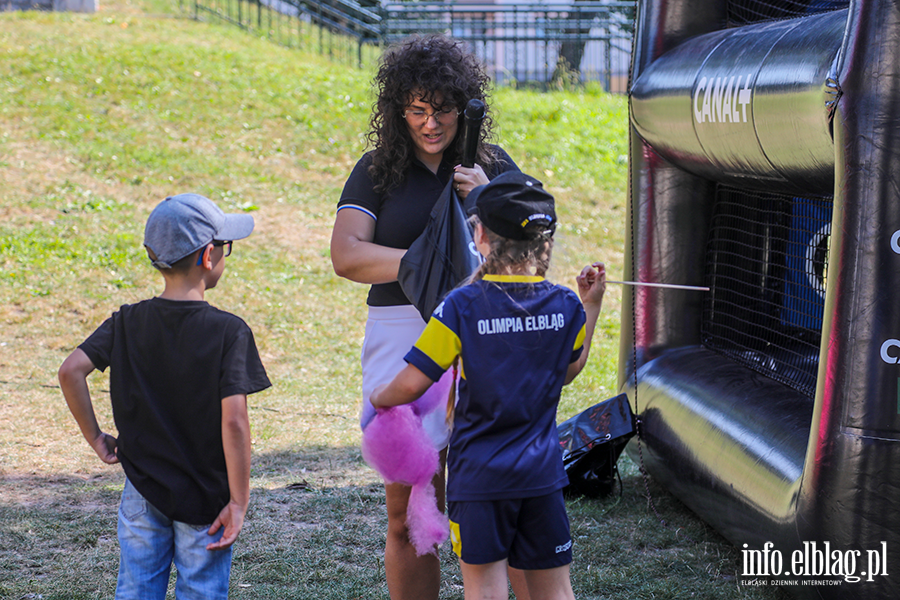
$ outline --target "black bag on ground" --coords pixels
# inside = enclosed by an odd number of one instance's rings
[[[561,449],[563,453],[563,463],[569,479],[569,484],[564,491],[568,495],[580,494],[590,497],[606,496],[613,491],[618,474],[617,461],[627,442],[635,434],[633,415],[626,394],[621,394],[597,404],[560,424],[558,428]]]
[[[403,291],[427,323],[432,313],[447,293],[467,279],[480,265],[479,253],[474,245],[471,228],[461,202],[453,188],[453,179],[451,179],[432,209],[425,231],[415,240],[401,260],[398,276],[398,280]]]

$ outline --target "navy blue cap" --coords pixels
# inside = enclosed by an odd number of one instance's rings
[[[468,213],[477,215],[482,224],[490,230],[503,237],[518,240],[534,239],[542,235],[553,235],[556,226],[555,203],[553,196],[544,190],[541,181],[519,171],[508,171],[499,175],[488,183],[473,189],[466,200],[467,204],[475,203]]]

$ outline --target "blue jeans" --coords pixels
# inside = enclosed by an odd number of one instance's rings
[[[170,520],[149,504],[126,478],[118,515],[118,536],[120,548],[120,562],[115,600],[164,600],[167,590],[172,562],[178,571],[175,592],[177,600],[200,600],[227,599],[232,555],[231,549],[216,551],[206,550],[206,545],[219,539],[224,532],[221,528],[213,537],[207,534],[210,525],[198,526]]]

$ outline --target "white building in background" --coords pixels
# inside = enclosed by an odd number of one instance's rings
[[[499,83],[512,80],[547,82],[556,71],[563,43],[557,39],[564,34],[570,36],[574,45],[581,45],[581,59],[575,68],[581,81],[598,81],[611,92],[625,92],[630,62],[631,42],[625,15],[613,15],[613,19],[595,18],[590,29],[575,28],[573,1],[560,0],[540,3],[517,0],[458,0],[447,4],[447,26],[453,36],[469,42],[491,71],[492,77]],[[598,2],[582,6],[588,15],[603,8],[603,4]],[[582,26],[591,17],[583,17]],[[467,12],[464,7],[471,7],[472,12]]]

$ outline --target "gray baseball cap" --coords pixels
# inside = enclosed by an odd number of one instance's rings
[[[232,241],[248,237],[254,229],[254,218],[249,214],[226,214],[210,200],[198,194],[186,193],[166,198],[151,212],[145,227],[144,245],[152,251],[157,258],[152,264],[158,268],[167,269],[181,259],[202,248],[213,241]]]

